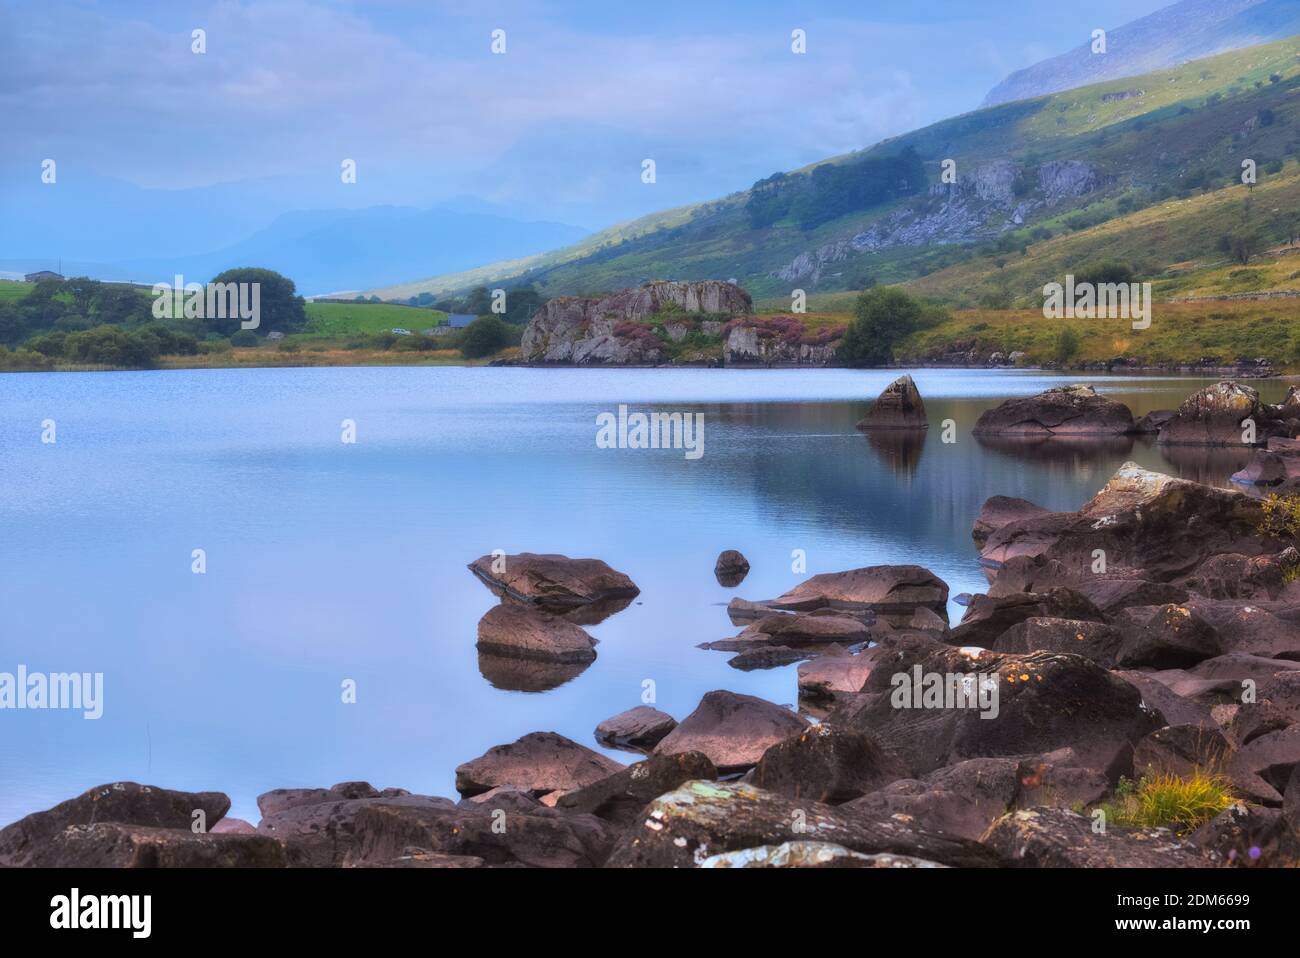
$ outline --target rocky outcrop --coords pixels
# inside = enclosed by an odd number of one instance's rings
[[[1223,446],[1249,444],[1250,432],[1246,424],[1248,420],[1253,423],[1254,442],[1264,443],[1277,424],[1277,414],[1261,403],[1256,389],[1233,382],[1221,382],[1199,391],[1184,401],[1159,432],[1158,442],[1162,444]]]
[[[724,317],[752,313],[752,299],[743,289],[731,283],[716,281],[682,282],[654,281],[598,299],[563,297],[550,300],[531,318],[521,341],[521,356],[527,363],[586,364],[655,364],[664,357],[661,342],[644,322],[651,317],[673,311],[714,314]],[[641,330],[626,324],[642,324]]]
[[[727,323],[723,330],[722,359],[725,366],[824,366],[834,364],[843,329],[835,329],[813,334],[806,331],[801,320],[792,316],[742,318]]]
[[[922,397],[910,375],[904,375],[885,388],[866,414],[856,425],[859,430],[885,429],[920,430],[928,428],[928,422]]]
[[[1098,395],[1093,387],[1087,384],[1053,388],[1034,396],[1013,398],[982,414],[972,433],[977,436],[1002,436],[1033,437],[1054,436],[1075,437],[1123,435],[1133,431],[1134,424],[1131,411],[1122,403]]]

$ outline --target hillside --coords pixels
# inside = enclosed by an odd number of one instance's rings
[[[1280,160],[1300,155],[1300,37],[1224,54],[1160,72],[975,111],[791,174],[778,174],[721,200],[658,214],[595,234],[578,245],[546,254],[376,290],[384,298],[462,289],[475,284],[532,285],[544,296],[601,293],[652,279],[737,279],[761,302],[778,308],[796,287],[816,295],[857,288],[867,282],[900,283],[979,259],[986,274],[991,261],[1061,236],[1180,197],[1192,197],[1237,181],[1243,156],[1257,160],[1262,182]],[[946,159],[955,161],[956,183],[939,182]],[[1161,269],[1173,261],[1148,263]]]
[[[1171,68],[1190,61],[1300,34],[1300,5],[1293,0],[1183,0],[1137,20],[1106,32],[1107,47],[1106,54],[1093,53],[1091,38],[1072,50],[1013,73],[987,94],[985,107],[1044,95],[1082,86]]]

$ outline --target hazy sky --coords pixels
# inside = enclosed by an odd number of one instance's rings
[[[862,0],[858,2],[712,2],[409,0],[262,0],[199,2],[0,0],[0,175],[35,176],[42,158],[57,158],[61,176],[112,177],[146,188],[180,189],[271,178],[283,205],[353,206],[383,203],[421,205],[468,195],[519,214],[597,227],[640,213],[724,194],[770,173],[841,153],[978,106],[988,89],[1012,70],[1082,43],[1094,27],[1114,27],[1168,4],[1166,0]],[[338,165],[344,157],[357,160],[358,186],[342,187]],[[651,188],[639,181],[642,159],[656,159],[659,181]],[[793,55],[789,36],[795,27],[807,31],[807,55]],[[207,53],[191,53],[191,30],[206,30]],[[490,52],[492,30],[506,30],[506,54]]]

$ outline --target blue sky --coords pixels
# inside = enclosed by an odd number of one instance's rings
[[[448,200],[596,228],[649,211],[726,194],[773,172],[853,149],[978,106],[987,90],[1010,71],[1084,42],[1095,26],[1114,27],[1166,5],[1167,0],[876,0],[869,2],[572,2],[453,0],[138,2],[46,0],[0,0],[0,177],[34,178],[42,158],[56,158],[61,179],[80,183],[90,198],[111,183],[149,190],[191,190],[233,183],[251,218],[297,208],[391,204],[425,206]],[[357,160],[358,184],[344,188],[337,173],[343,157]],[[656,159],[659,182],[648,188],[638,178],[643,158]],[[790,53],[790,31],[807,31],[807,55]],[[207,54],[190,52],[190,31],[207,30]],[[507,54],[490,53],[490,32],[506,30]]]

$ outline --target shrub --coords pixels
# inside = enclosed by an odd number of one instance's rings
[[[1069,362],[1078,354],[1080,346],[1079,337],[1072,328],[1067,326],[1061,329],[1056,338],[1053,347],[1053,356],[1056,361],[1063,364]]]
[[[855,305],[854,316],[845,333],[838,355],[850,366],[871,366],[884,365],[892,361],[895,345],[916,329],[922,319],[922,307],[918,302],[902,290],[891,287],[879,287],[860,293]]]
[[[255,347],[259,344],[260,340],[256,333],[251,330],[246,330],[242,329],[229,336],[229,342],[231,346],[244,348],[249,347]]]
[[[461,352],[467,358],[481,358],[494,354],[509,344],[511,337],[511,332],[507,325],[494,315],[485,315],[477,318],[466,327],[461,340]]]
[[[1114,801],[1102,806],[1108,819],[1115,824],[1134,827],[1171,827],[1180,832],[1193,831],[1230,806],[1234,800],[1229,782],[1221,775],[1196,768],[1187,778],[1166,774],[1141,779],[1136,785],[1123,779],[1115,793]]]
[[[1293,539],[1300,535],[1300,496],[1292,495],[1282,497],[1272,492],[1262,503],[1263,518],[1260,524],[1261,531],[1267,535],[1284,539]]]

